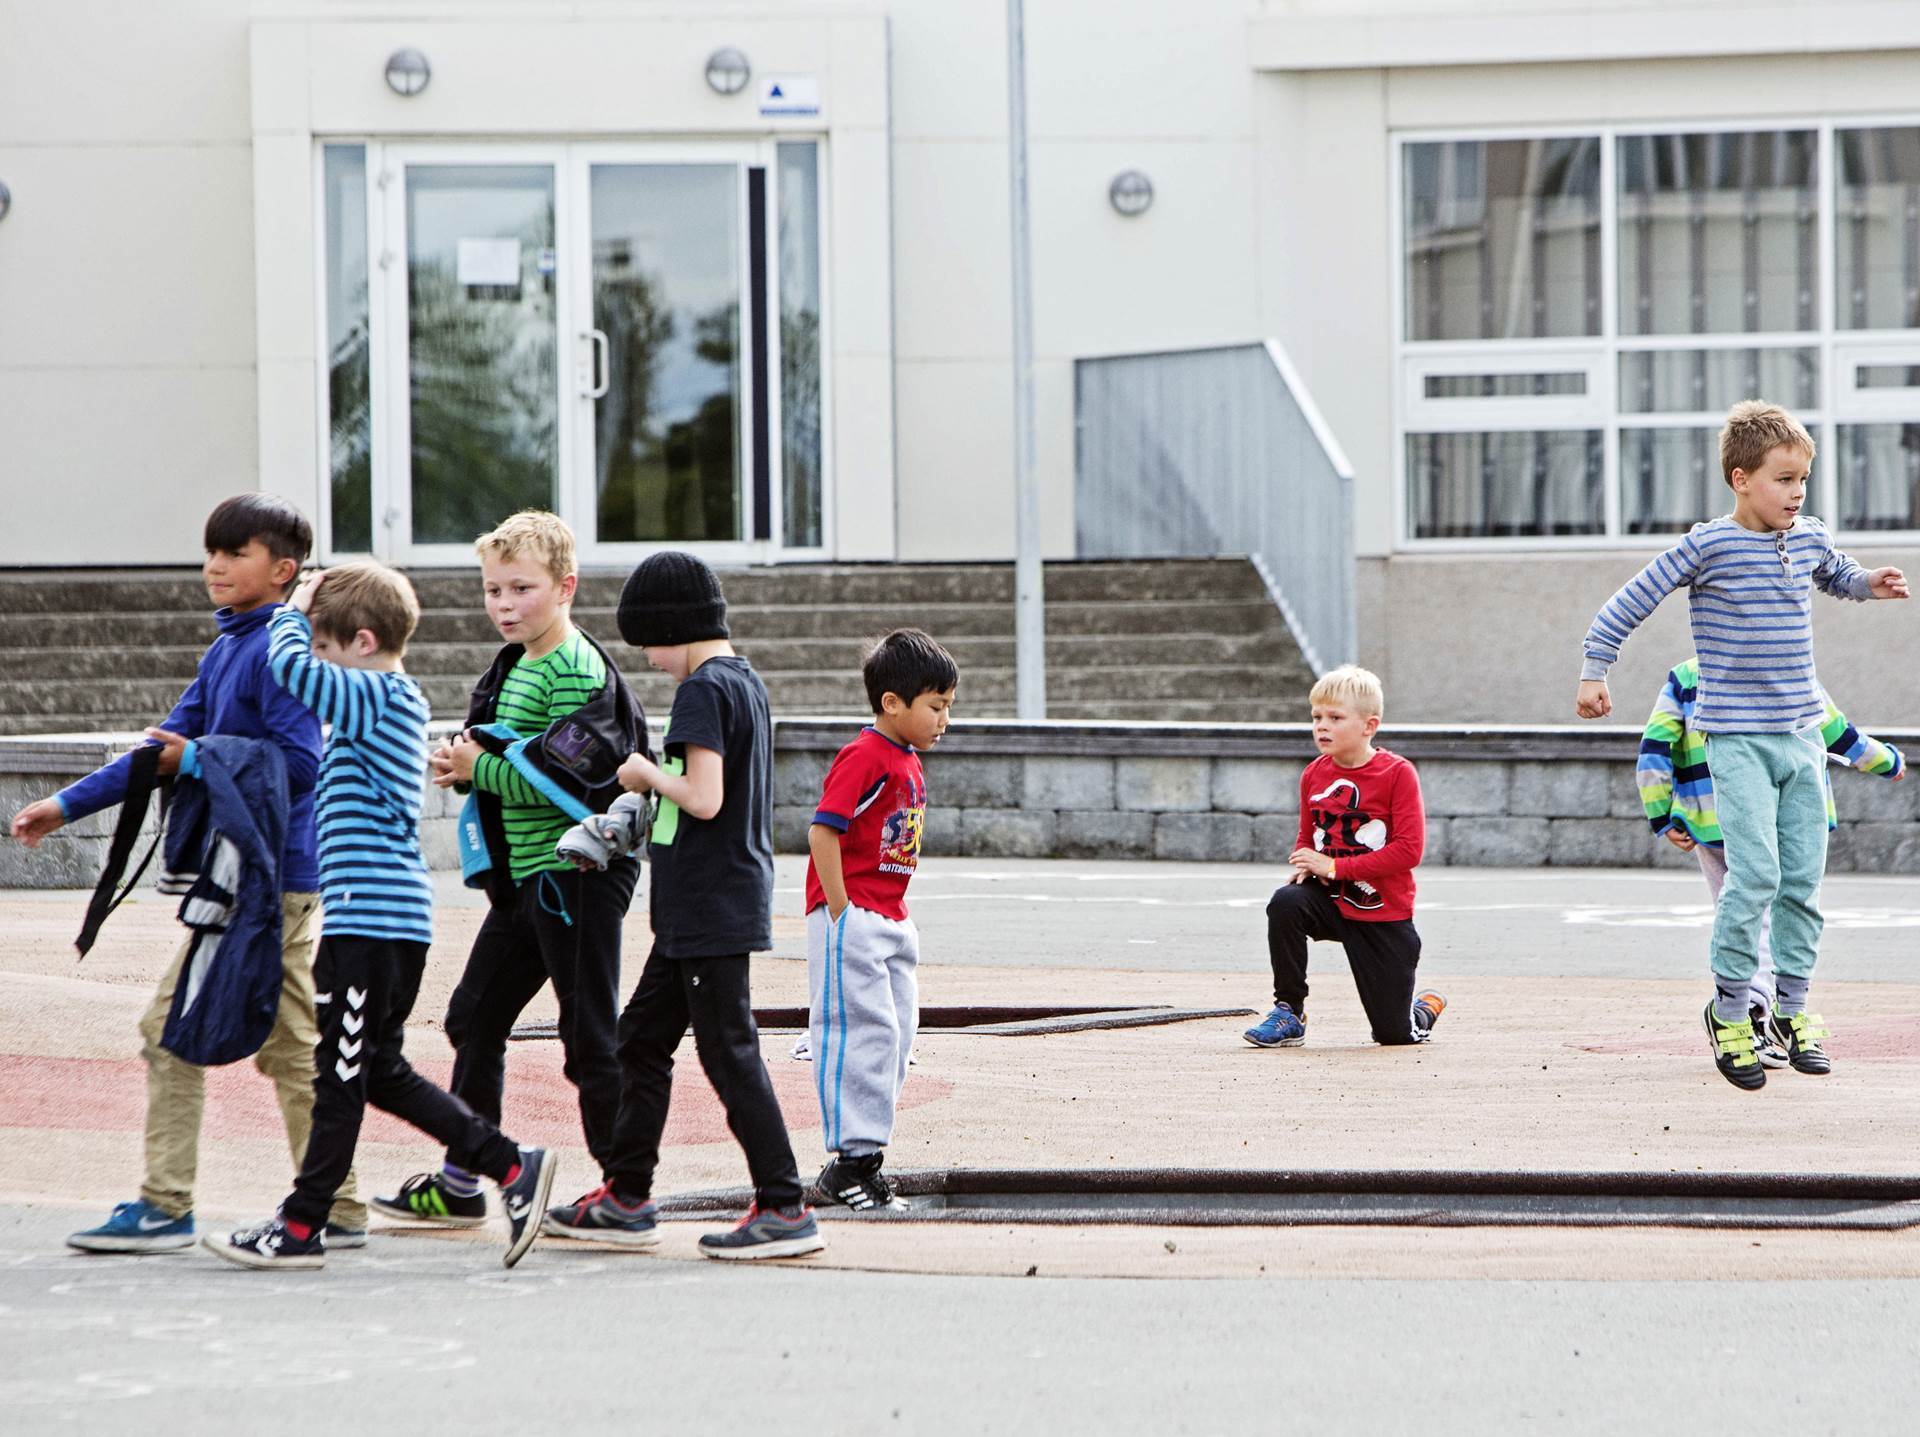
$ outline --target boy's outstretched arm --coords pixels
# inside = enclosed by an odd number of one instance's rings
[[[1607,717],[1613,709],[1605,680],[1608,669],[1617,661],[1620,647],[1669,593],[1691,583],[1698,573],[1700,553],[1691,533],[1672,548],[1658,556],[1610,598],[1595,617],[1583,641],[1583,659],[1576,701],[1576,714],[1588,718]]]

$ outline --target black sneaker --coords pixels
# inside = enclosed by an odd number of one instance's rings
[[[1751,1021],[1745,1017],[1734,1023],[1725,1023],[1717,1018],[1714,1003],[1710,1000],[1705,1007],[1703,1018],[1718,1071],[1732,1084],[1745,1090],[1756,1090],[1764,1086],[1766,1077],[1755,1050],[1754,1030]]]
[[[374,1211],[403,1222],[439,1227],[470,1228],[484,1225],[487,1218],[486,1200],[483,1193],[464,1196],[448,1192],[440,1172],[418,1173],[405,1180],[395,1196],[372,1198],[370,1205]]]
[[[509,1269],[515,1266],[537,1239],[556,1175],[557,1158],[545,1149],[521,1147],[519,1171],[512,1181],[501,1185],[502,1206],[509,1226],[509,1242],[502,1264]]]
[[[756,1203],[741,1222],[729,1232],[702,1235],[697,1242],[702,1255],[721,1260],[745,1260],[799,1256],[822,1250],[825,1245],[812,1209],[799,1204],[776,1210],[761,1209]]]
[[[1756,1003],[1751,1006],[1749,1015],[1755,1036],[1755,1054],[1762,1067],[1768,1069],[1778,1069],[1789,1065],[1789,1053],[1774,1033],[1766,1004]]]
[[[897,1194],[883,1170],[884,1151],[868,1155],[852,1157],[837,1154],[823,1169],[816,1180],[815,1188],[821,1201],[839,1204],[858,1212],[905,1209],[910,1205]]]
[[[305,1239],[295,1237],[287,1228],[282,1217],[276,1216],[251,1228],[235,1231],[225,1236],[210,1232],[204,1235],[203,1245],[223,1259],[241,1266],[278,1270],[317,1269],[324,1266],[324,1244],[319,1230],[312,1231]]]
[[[1769,1015],[1769,1026],[1773,1038],[1780,1046],[1788,1063],[1798,1072],[1814,1075],[1825,1075],[1831,1072],[1831,1062],[1820,1046],[1819,1040],[1832,1035],[1824,1027],[1818,1015],[1803,1013],[1789,1015],[1781,1014],[1777,1009]]]

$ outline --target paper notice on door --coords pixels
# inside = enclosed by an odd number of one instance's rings
[[[520,243],[517,239],[461,238],[457,247],[457,282],[464,286],[519,286],[521,279]]]

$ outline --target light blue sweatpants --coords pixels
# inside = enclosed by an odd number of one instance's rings
[[[911,920],[894,920],[851,904],[832,924],[823,905],[808,914],[809,1036],[825,1149],[851,1157],[867,1155],[884,1148],[890,1140],[899,1093],[905,1079],[917,1029],[917,931]]]
[[[1707,735],[1706,743],[1728,873],[1715,916],[1710,958],[1716,984],[1716,1010],[1723,1021],[1736,1021],[1746,1014],[1750,984],[1756,971],[1762,917],[1771,912],[1770,943],[1774,974],[1801,989],[1813,973],[1823,922],[1818,903],[1827,847],[1825,755],[1816,730],[1805,734],[1740,733]],[[1789,984],[1781,983],[1783,1001]]]

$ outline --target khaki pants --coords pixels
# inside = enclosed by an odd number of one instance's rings
[[[185,1062],[159,1045],[187,952],[185,942],[168,968],[139,1027],[149,1076],[145,1139],[146,1172],[141,1197],[177,1218],[192,1211],[205,1088],[205,1068]],[[313,974],[314,924],[319,906],[316,894],[283,895],[283,985],[274,1027],[254,1059],[255,1066],[274,1082],[296,1173],[303,1161],[309,1137],[313,1099],[314,1051],[318,1038]],[[367,1209],[358,1199],[351,1169],[337,1192],[329,1221],[361,1230],[369,1223]]]

